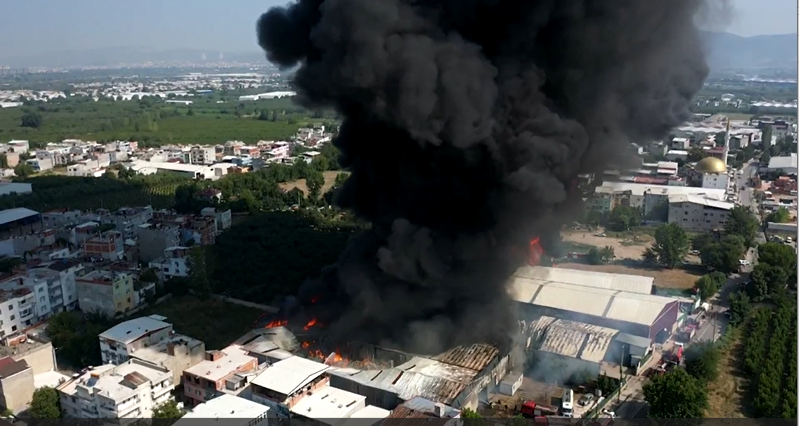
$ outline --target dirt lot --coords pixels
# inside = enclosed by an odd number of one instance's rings
[[[295,188],[299,189],[301,191],[307,196],[308,192],[305,179],[300,179],[298,180],[284,183],[279,185],[281,189],[289,191]],[[337,175],[343,172],[335,171],[328,171],[323,173],[325,179],[325,183],[321,191],[322,195],[328,192],[333,185]]]
[[[563,233],[563,240],[576,244],[599,247],[609,246],[613,247],[617,259],[624,264],[594,265],[582,263],[559,263],[558,267],[600,272],[646,276],[655,278],[655,285],[659,287],[681,289],[692,288],[695,282],[701,275],[701,271],[698,267],[696,272],[679,269],[669,270],[635,263],[640,259],[645,248],[649,247],[654,240],[650,235],[642,234],[629,238],[600,237],[588,232]],[[689,255],[685,260],[690,263],[699,263],[699,258]]]
[[[569,241],[578,244],[599,247],[610,246],[614,248],[615,255],[620,259],[640,259],[645,248],[649,246],[654,240],[651,236],[644,234],[639,235],[634,238],[624,238],[626,239],[607,237],[600,237],[588,232],[572,232],[563,234],[564,241]]]

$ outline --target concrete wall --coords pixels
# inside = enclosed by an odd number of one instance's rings
[[[56,369],[54,348],[50,342],[43,343],[38,341],[38,346],[29,349],[16,354],[11,355],[13,359],[17,361],[24,360],[32,369],[34,375],[57,370]],[[28,339],[34,340],[29,335]]]
[[[11,410],[16,414],[27,409],[32,399],[33,393],[35,389],[34,382],[34,375],[32,367],[19,373],[2,379],[0,379],[0,405]]]
[[[113,286],[109,285],[98,285],[85,283],[78,281],[76,283],[78,295],[79,306],[82,311],[87,313],[90,312],[99,311],[113,317],[116,312],[113,296]]]

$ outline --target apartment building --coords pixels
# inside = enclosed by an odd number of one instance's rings
[[[43,228],[61,228],[71,224],[76,224],[82,216],[84,214],[79,210],[57,209],[42,213]]]
[[[228,426],[253,426],[257,425],[268,426],[269,408],[243,398],[224,394],[216,398],[200,404],[195,407],[188,413],[178,420],[173,426],[192,426],[198,422],[209,419],[223,420]]]
[[[53,313],[56,313],[68,310],[73,310],[78,307],[78,295],[76,282],[76,278],[83,269],[83,264],[77,260],[71,259],[62,259],[43,263],[28,269],[27,275],[35,280],[46,281],[50,300],[50,308]]]
[[[330,380],[327,372],[330,368],[328,365],[293,355],[292,357],[276,362],[261,373],[252,381],[252,401],[268,406],[277,417],[289,418],[294,407],[309,393],[314,394],[317,390],[327,387]]]
[[[210,165],[216,163],[216,153],[214,147],[204,146],[195,146],[190,149],[189,155],[189,161],[191,164],[204,165]]]
[[[50,170],[54,168],[54,162],[52,158],[34,158],[26,160],[26,161],[32,168],[35,172],[40,172]]]
[[[209,216],[193,216],[183,221],[180,229],[180,234],[181,244],[186,245],[211,245],[215,244],[216,234],[217,236],[216,218]]]
[[[99,222],[95,221],[88,221],[74,227],[69,231],[69,242],[74,246],[78,247],[82,246],[85,241],[95,236],[99,233]]]
[[[19,256],[23,256],[27,253],[34,251],[42,247],[54,246],[56,239],[56,232],[51,229],[42,229],[32,233],[10,237],[10,242],[13,247],[13,254]]]
[[[255,370],[258,366],[257,359],[249,355],[243,349],[236,345],[232,345],[222,350],[207,351],[203,361],[185,370],[183,376],[184,395],[192,407],[214,398],[220,394],[222,390],[228,387],[227,381],[237,373]]]
[[[137,349],[130,354],[130,358],[135,358],[143,360],[168,369],[172,372],[173,377],[173,381],[177,386],[181,383],[184,371],[202,362],[205,358],[206,351],[204,342],[184,335],[177,334],[173,332],[167,338],[149,346]]]
[[[167,280],[174,277],[188,277],[189,273],[189,247],[176,246],[165,249],[163,257],[154,260],[149,263],[149,267],[154,269],[159,272],[163,280]]]
[[[124,256],[124,241],[122,233],[115,230],[111,230],[89,238],[83,242],[83,249],[86,256],[113,261],[122,260]]]
[[[180,245],[180,230],[178,225],[156,220],[154,220],[149,223],[140,225],[137,230],[140,262],[150,262],[164,255],[164,251],[168,248]]]
[[[678,224],[687,231],[700,232],[708,232],[719,229],[723,229],[729,216],[730,210],[734,207],[733,203],[715,200],[693,195],[676,195],[669,197],[669,223],[674,223]]]
[[[206,207],[201,210],[201,216],[214,217],[216,222],[215,225],[217,232],[220,232],[230,228],[232,225],[232,214],[231,210],[227,210],[223,211],[217,209],[213,207]]]
[[[100,334],[99,339],[102,360],[104,364],[111,364],[118,365],[128,361],[132,354],[137,350],[157,344],[166,339],[174,332],[171,324],[162,321],[162,317],[154,316],[142,317],[122,322]]]
[[[149,222],[153,216],[153,209],[149,206],[144,207],[135,207],[137,208],[124,207],[114,212],[103,210],[100,211],[100,223],[104,224],[115,225],[115,230],[122,233],[124,239],[135,238],[137,234],[138,227]]]
[[[106,365],[92,368],[83,374],[57,387],[64,416],[70,418],[117,419],[120,424],[137,421],[143,418],[152,418],[153,409],[173,399],[171,393],[174,388],[171,372],[164,368],[136,359],[132,359],[119,365]]]
[[[0,282],[0,338],[4,339],[22,334],[25,329],[34,325],[41,320],[50,316],[51,312],[48,284],[46,281],[38,281],[21,275],[17,275]]]
[[[80,309],[84,312],[92,312],[99,311],[112,317],[125,312],[135,307],[133,277],[130,273],[104,270],[96,270],[88,274],[75,279]]]

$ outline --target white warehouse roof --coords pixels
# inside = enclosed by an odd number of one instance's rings
[[[519,277],[549,282],[553,282],[585,286],[594,288],[644,294],[648,295],[652,293],[654,278],[650,277],[634,275],[575,270],[562,268],[525,266],[520,268],[514,273],[514,277]]]
[[[603,185],[596,188],[596,193],[611,193],[629,191],[634,195],[639,196],[643,196],[648,194],[669,196],[672,195],[703,195],[709,198],[715,198],[720,200],[724,200],[726,196],[726,189],[703,188],[682,186],[670,186],[620,182],[605,182]]]
[[[768,169],[772,170],[785,169],[796,169],[798,164],[798,158],[796,153],[791,153],[791,156],[785,156],[773,157],[769,160]]]
[[[296,356],[294,356],[277,362],[265,370],[254,379],[252,381],[253,384],[285,395],[291,395],[318,377],[330,368],[328,365]]]
[[[660,296],[625,292],[614,290],[596,288],[580,285],[552,282],[539,279],[532,279],[515,276],[510,281],[509,294],[515,301],[550,308],[579,313],[636,324],[651,326],[660,315],[664,308],[677,300],[671,298]]]
[[[708,198],[698,195],[673,195],[668,198],[669,204],[678,203],[689,203],[725,210],[730,210],[734,208],[736,204],[732,203]]]

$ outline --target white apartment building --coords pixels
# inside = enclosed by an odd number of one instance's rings
[[[253,426],[257,425],[268,426],[268,414],[269,408],[265,406],[237,396],[224,394],[220,396],[198,405],[176,422],[172,426],[191,426],[202,420],[214,419],[218,420],[223,419],[226,424],[230,426]]]
[[[0,285],[0,339],[20,334],[27,328],[32,326],[51,314],[50,299],[48,288],[48,282],[44,280],[39,281],[23,276],[18,275],[5,280]]]
[[[729,177],[727,173],[702,173],[702,188],[714,189],[718,189],[727,190],[729,182]]]
[[[50,308],[53,314],[63,311],[74,310],[78,305],[78,299],[76,281],[76,277],[84,268],[81,262],[71,259],[61,259],[44,263],[28,269],[27,273],[30,278],[43,281],[47,283],[48,292],[50,300]]]
[[[189,273],[188,254],[190,248],[181,246],[175,246],[164,249],[164,255],[148,263],[149,267],[155,269],[160,272],[164,280],[176,277],[188,277]]]
[[[121,424],[137,421],[143,418],[152,418],[153,409],[173,399],[171,392],[174,388],[171,371],[136,358],[119,365],[105,365],[93,368],[78,377],[64,383],[57,388],[65,417],[78,418],[118,419]]]
[[[291,148],[289,142],[280,141],[282,142],[276,142],[272,144],[269,150],[266,154],[268,158],[288,158],[290,154]]]
[[[105,364],[121,364],[128,361],[136,350],[155,345],[169,338],[173,331],[173,326],[163,321],[164,317],[151,316],[137,318],[123,322],[107,330],[99,335],[99,341],[102,359]]]
[[[687,138],[676,137],[672,139],[670,148],[674,150],[688,150],[690,147],[690,140]]]
[[[36,172],[40,172],[50,170],[54,167],[54,162],[52,158],[34,158],[26,160],[26,161],[32,168]]]
[[[669,223],[674,223],[678,224],[686,230],[697,232],[709,232],[715,229],[722,229],[726,223],[730,210],[734,207],[733,203],[711,199],[696,195],[674,195],[669,197]]]
[[[189,161],[191,164],[204,165],[209,165],[213,164],[216,160],[216,155],[214,146],[195,146],[190,149],[189,155]]]

